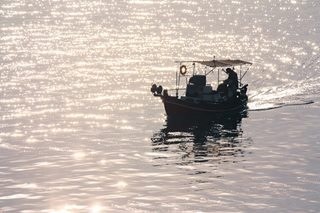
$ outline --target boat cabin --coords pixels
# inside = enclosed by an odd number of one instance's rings
[[[189,79],[189,83],[187,85],[186,92],[186,96],[189,97],[197,97],[201,96],[204,91],[204,89],[206,86],[206,76],[204,75],[194,75]]]
[[[226,80],[222,83],[219,84],[216,90],[212,88],[212,85],[206,83],[206,75],[193,75],[189,80],[188,85],[187,83],[185,98],[184,96],[180,97],[183,99],[190,98],[197,100],[207,101],[214,102],[221,102],[233,97],[237,95],[238,89],[239,89],[237,83],[235,85],[231,83]]]

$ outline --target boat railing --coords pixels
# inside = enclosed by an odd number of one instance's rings
[[[181,95],[185,95],[186,88],[177,88],[175,89],[167,89],[168,94],[169,96],[173,96],[180,97]]]

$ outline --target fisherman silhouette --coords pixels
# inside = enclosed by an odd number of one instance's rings
[[[237,73],[230,68],[228,68],[227,67],[226,72],[228,74],[228,78],[227,80],[231,83],[229,84],[234,84],[237,88],[238,86],[238,77]]]
[[[226,79],[224,83],[226,83],[229,91],[228,92],[230,97],[234,96],[236,94],[238,87],[238,76],[236,72],[230,68],[227,68],[226,71],[227,75],[228,73],[228,78]]]
[[[228,74],[228,78],[227,79],[223,81],[223,83],[219,85],[217,89],[218,91],[223,93],[224,95],[228,97],[232,97],[236,94],[238,87],[238,76],[236,72],[230,68],[227,68],[225,72]]]

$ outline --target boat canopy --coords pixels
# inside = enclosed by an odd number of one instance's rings
[[[247,65],[252,65],[252,63],[250,62],[245,61],[241,60],[232,60],[226,59],[228,60],[219,60],[201,61],[176,61],[180,63],[186,62],[199,63],[206,66],[213,67],[226,67],[237,66],[244,65],[249,64]]]

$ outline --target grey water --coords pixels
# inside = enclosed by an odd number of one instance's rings
[[[284,0],[272,1],[226,0],[178,1],[158,0],[80,0],[0,0],[0,212],[96,212],[320,212],[320,133],[319,129],[320,107],[320,4],[318,0]],[[243,81],[248,82],[249,110],[245,115],[203,122],[180,122],[167,119],[161,101],[150,94],[151,83],[161,84],[166,88],[174,88],[175,82],[176,60],[209,60],[214,58],[235,58],[249,61],[253,63]]]

